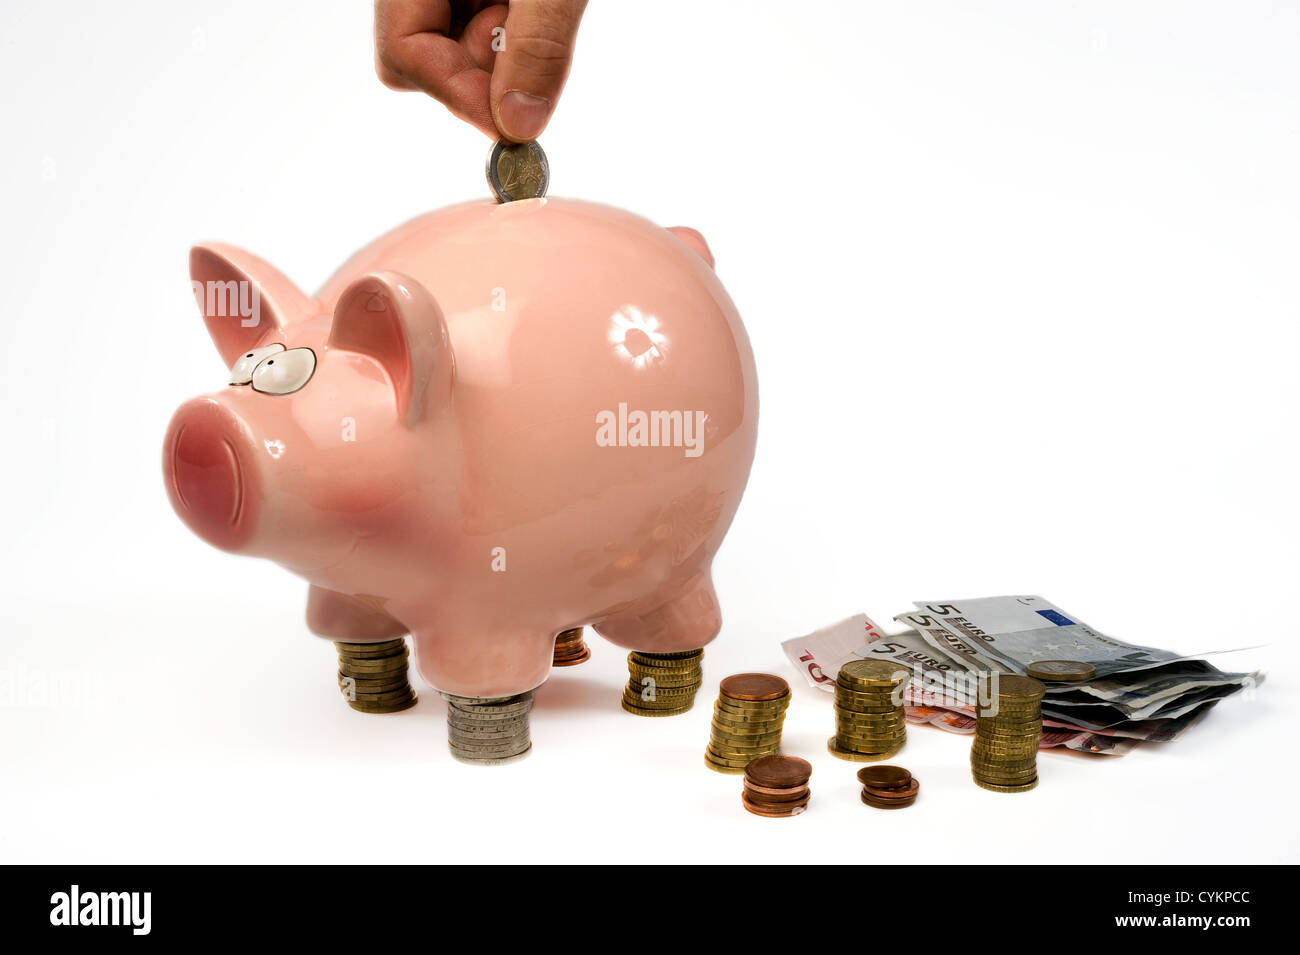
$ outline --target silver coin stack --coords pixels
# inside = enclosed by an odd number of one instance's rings
[[[526,755],[531,748],[529,717],[534,695],[530,691],[516,696],[493,698],[474,698],[443,694],[448,704],[448,739],[450,751],[458,761],[479,765],[496,765],[515,761]]]

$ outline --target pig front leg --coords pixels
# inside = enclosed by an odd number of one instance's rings
[[[441,692],[468,698],[493,698],[515,696],[532,690],[545,681],[550,674],[555,636],[551,631],[501,631],[483,627],[448,625],[431,631],[417,630],[414,634],[417,667],[423,679]]]
[[[379,601],[363,599],[314,586],[310,587],[307,609],[307,624],[315,634],[334,640],[339,659],[338,684],[343,697],[354,710],[371,713],[389,713],[407,709],[415,704],[416,697],[408,678],[408,653],[404,637],[407,631],[405,626],[379,608]]]
[[[535,632],[501,631],[482,626],[444,625],[432,632],[417,630],[414,636],[418,667],[423,678],[441,691],[447,702],[448,743],[451,756],[462,762],[480,765],[493,765],[522,759],[531,749],[529,714],[532,706],[533,689],[548,677],[552,663],[555,635],[550,631]]]
[[[677,582],[647,596],[630,607],[595,623],[593,628],[611,642],[626,649],[648,653],[668,653],[702,648],[715,638],[721,627],[720,609],[709,571],[705,570],[683,582]]]

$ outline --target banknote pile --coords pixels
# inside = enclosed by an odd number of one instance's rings
[[[1253,691],[1264,679],[1260,672],[1223,672],[1203,659],[1122,641],[1088,626],[1076,616],[1036,596],[1005,596],[962,600],[917,602],[914,610],[894,617],[905,629],[889,634],[861,613],[820,631],[782,643],[789,659],[811,684],[828,691],[836,689],[836,674],[847,661],[870,659],[899,664],[913,673],[905,694],[908,722],[932,724],[949,731],[969,735],[977,732],[978,674],[992,672],[1025,675],[1033,672],[1046,683],[1040,748],[1063,747],[1094,754],[1122,755],[1141,743],[1172,742],[1200,720],[1222,699],[1243,690]]]
[[[901,749],[906,739],[906,723],[901,691],[909,679],[909,671],[890,661],[857,659],[845,662],[839,669],[835,683],[835,712],[836,734],[828,740],[828,751],[841,758],[856,761],[869,761],[889,758]]]
[[[810,790],[808,784],[812,770],[811,764],[801,758],[782,755],[768,755],[750,761],[744,771],[742,802],[745,809],[756,815],[772,818],[790,817],[804,812],[810,800]]]
[[[628,656],[629,681],[623,692],[622,705],[625,710],[638,716],[661,717],[681,714],[691,709],[695,694],[702,683],[702,649],[665,653],[644,653],[633,651]]]
[[[408,680],[408,651],[404,637],[376,643],[357,643],[335,642],[339,660],[338,679],[340,690],[350,706],[357,711],[372,713],[391,713],[407,709],[417,703],[417,697]]]
[[[857,777],[863,788],[861,794],[862,802],[875,808],[890,809],[906,808],[914,803],[919,793],[919,780],[915,779],[909,771],[901,767],[889,765],[873,765],[859,770]]]
[[[779,752],[785,713],[790,701],[790,686],[783,678],[761,673],[744,673],[727,677],[721,682],[711,724],[710,738],[705,757],[706,765],[718,772],[736,774],[743,773],[750,761]]]
[[[580,664],[590,658],[590,651],[583,638],[583,628],[579,627],[562,631],[557,637],[554,645],[553,662],[553,667],[568,667]]]
[[[532,691],[513,696],[494,698],[469,698],[444,693],[448,708],[448,742],[451,753],[458,761],[480,765],[494,765],[515,761],[526,755],[531,748],[529,718],[533,697]]]
[[[1045,690],[1044,684],[1031,677],[999,673],[996,680],[990,680],[990,691],[983,696],[995,696],[988,704],[976,708],[977,725],[970,755],[972,773],[975,783],[983,788],[999,792],[1021,792],[1033,789],[1037,784],[1037,755],[1042,722],[1041,705]]]

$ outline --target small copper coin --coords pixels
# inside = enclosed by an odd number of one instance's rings
[[[791,789],[801,787],[807,784],[812,771],[812,765],[807,761],[798,757],[774,754],[759,757],[749,762],[746,768],[746,778],[757,785],[779,789]]]
[[[900,789],[878,789],[874,787],[864,786],[864,792],[879,799],[887,801],[900,801],[914,799],[919,792],[919,781],[913,778],[907,786]]]
[[[811,791],[806,787],[790,791],[781,795],[774,795],[757,791],[756,787],[745,786],[743,790],[754,805],[780,807],[793,803],[807,800]]]
[[[807,785],[790,789],[773,787],[768,787],[755,783],[747,778],[743,780],[743,785],[745,790],[761,796],[781,797],[793,793],[807,793],[809,789]]]
[[[883,800],[870,794],[864,790],[861,794],[861,801],[868,805],[878,808],[885,809],[898,809],[905,808],[913,804],[915,797],[912,797],[906,800],[896,801]]]
[[[792,804],[788,807],[775,808],[754,803],[748,796],[742,793],[742,803],[747,810],[756,815],[772,818],[778,818],[794,816],[806,811],[807,801]]]
[[[909,771],[902,767],[891,765],[877,765],[861,768],[857,774],[858,780],[867,788],[889,790],[905,788],[912,782],[912,777]]]
[[[788,695],[790,691],[788,682],[779,676],[761,673],[743,673],[730,676],[721,681],[720,690],[723,695],[732,699],[757,702],[776,700]]]

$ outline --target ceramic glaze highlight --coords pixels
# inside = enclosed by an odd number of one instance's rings
[[[652,652],[699,648],[713,639],[722,624],[709,568],[744,491],[756,443],[757,393],[753,356],[737,311],[713,271],[709,247],[693,229],[666,230],[623,210],[574,200],[544,199],[503,204],[474,202],[428,213],[377,239],[355,255],[311,298],[261,259],[229,246],[208,243],[191,250],[191,276],[212,339],[239,382],[181,405],[168,428],[163,454],[166,488],[176,511],[195,533],[221,549],[272,559],[309,581],[308,625],[331,640],[369,641],[412,632],[419,672],[434,688],[465,696],[504,696],[537,687],[550,672],[554,638],[563,629],[589,624],[618,646]]]

